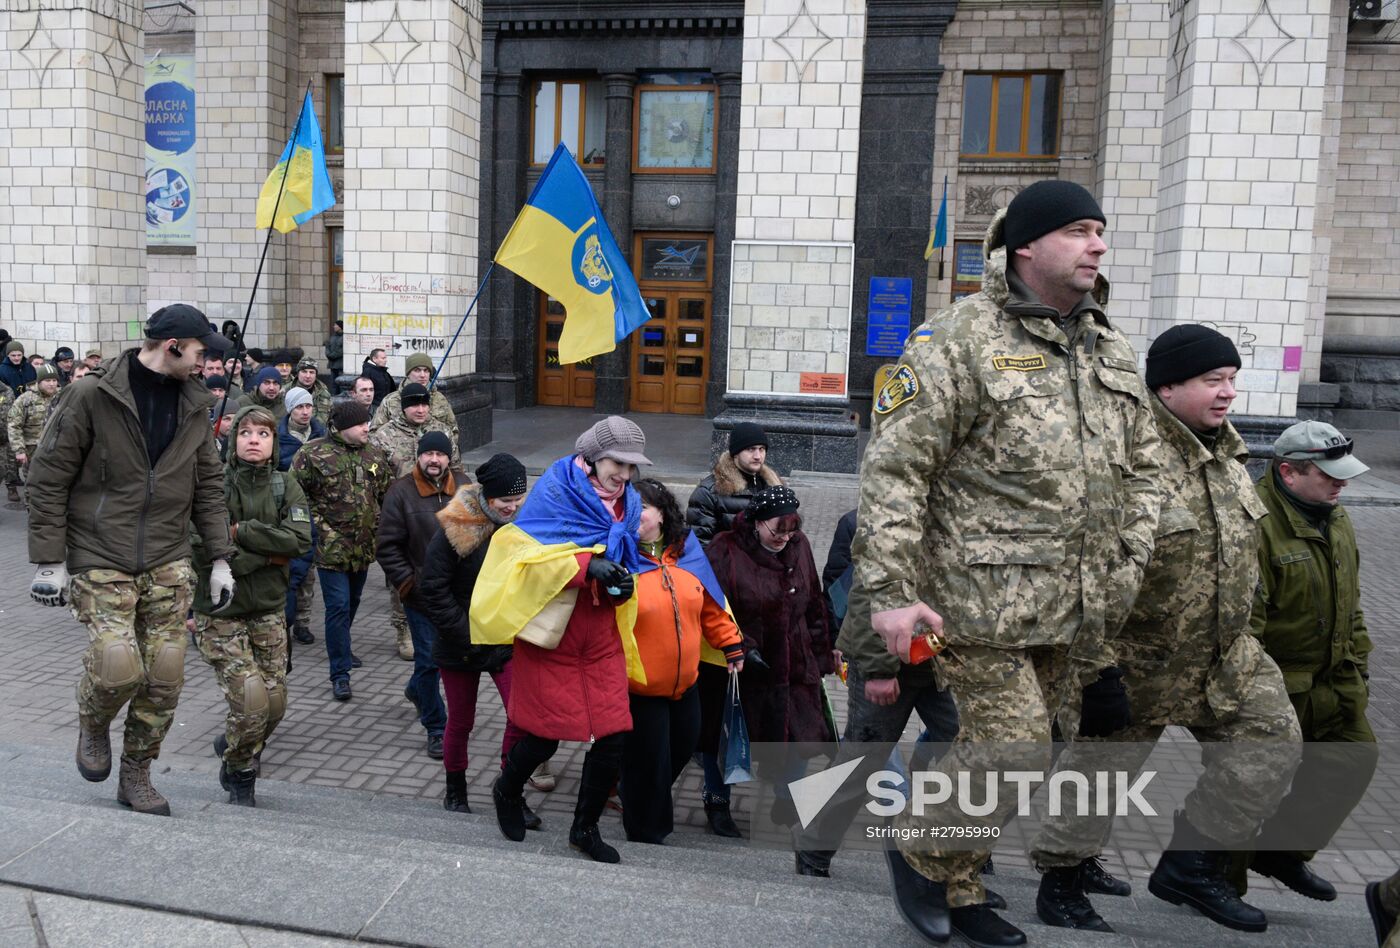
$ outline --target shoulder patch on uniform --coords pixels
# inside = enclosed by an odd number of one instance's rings
[[[1040,354],[1029,356],[998,356],[993,358],[993,367],[1000,371],[1020,371],[1025,372],[1042,370],[1048,367],[1044,356]]]
[[[889,414],[901,405],[915,398],[920,390],[920,384],[916,374],[910,366],[901,363],[881,388],[875,400],[874,411],[879,414]]]
[[[1305,550],[1283,554],[1278,556],[1272,557],[1274,564],[1280,566],[1311,559],[1312,555],[1311,551]]]
[[[293,506],[290,510],[289,515],[292,522],[310,522],[310,514],[307,508],[300,506]]]
[[[932,328],[922,328],[915,331],[910,339],[910,343],[923,343],[930,342],[934,338],[935,332]]]
[[[1101,363],[1107,367],[1130,372],[1137,373],[1137,366],[1133,361],[1106,356],[1100,356]]]

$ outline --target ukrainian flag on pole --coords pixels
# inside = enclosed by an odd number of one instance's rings
[[[305,95],[300,116],[292,138],[285,147],[276,165],[263,184],[257,203],[256,226],[260,230],[272,226],[284,234],[336,204],[318,124],[309,90]],[[273,220],[274,206],[278,217]]]
[[[565,308],[566,318],[559,343],[560,363],[573,363],[615,350],[616,344],[650,318],[629,266],[612,236],[585,176],[565,146],[560,143],[496,255],[494,260],[559,301]]]

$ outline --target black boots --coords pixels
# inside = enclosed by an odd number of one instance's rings
[[[710,833],[724,838],[742,838],[742,834],[733,819],[730,810],[730,805],[728,800],[713,799],[706,797],[703,801],[707,822],[707,828]]]
[[[948,910],[950,924],[952,931],[974,945],[984,948],[1007,948],[1026,944],[1026,936],[1020,929],[999,917],[988,903],[976,905],[956,907]]]
[[[228,802],[233,805],[252,808],[256,806],[254,789],[257,775],[254,769],[227,772],[227,788],[229,792]]]
[[[446,771],[446,786],[443,801],[444,809],[451,812],[470,813],[467,790],[465,771]]]
[[[616,849],[602,840],[596,822],[586,825],[576,816],[569,834],[569,843],[571,847],[587,855],[595,861],[608,864],[620,863],[620,856]]]
[[[1095,910],[1086,895],[1085,877],[1082,864],[1071,867],[1051,867],[1043,873],[1036,899],[1036,911],[1039,918],[1049,926],[1093,931],[1110,932],[1115,931]]]
[[[1106,871],[1098,857],[1091,857],[1082,861],[1079,867],[1085,892],[1121,897],[1129,897],[1132,892],[1131,886],[1128,882],[1118,879]]]
[[[830,867],[835,851],[800,850],[795,853],[796,874],[800,875],[824,878],[830,877]]]
[[[1155,896],[1173,904],[1190,906],[1222,926],[1241,931],[1262,932],[1267,929],[1267,918],[1261,910],[1244,902],[1226,877],[1226,856],[1218,843],[1196,830],[1179,810],[1176,815],[1176,829],[1168,851],[1163,853],[1149,880],[1149,891]]]
[[[526,831],[523,792],[519,790],[512,790],[506,783],[504,770],[494,783],[492,789],[492,795],[499,827],[506,838],[516,842],[523,841]]]
[[[943,885],[932,882],[909,866],[898,849],[890,847],[885,849],[885,857],[892,881],[894,898],[898,912],[908,926],[928,942],[945,943],[951,939],[951,924]]]
[[[598,862],[614,864],[621,861],[616,849],[603,841],[598,829],[598,821],[607,805],[611,790],[617,782],[620,766],[622,747],[622,735],[613,735],[594,743],[584,759],[574,817],[569,836],[570,845]]]
[[[1257,873],[1277,880],[1293,891],[1311,899],[1322,901],[1334,901],[1337,897],[1337,892],[1333,885],[1312,871],[1305,860],[1293,853],[1261,851],[1255,854],[1251,867]]]

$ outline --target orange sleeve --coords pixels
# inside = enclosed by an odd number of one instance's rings
[[[706,641],[713,647],[723,652],[727,659],[735,660],[743,656],[742,635],[733,619],[708,596],[702,594],[703,603],[701,613],[701,631]]]

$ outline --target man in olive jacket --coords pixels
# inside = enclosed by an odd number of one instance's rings
[[[1251,629],[1280,668],[1305,741],[1302,760],[1291,789],[1260,834],[1264,841],[1294,838],[1300,826],[1319,844],[1330,839],[1365,793],[1377,763],[1376,739],[1367,720],[1370,640],[1359,599],[1359,553],[1353,525],[1338,498],[1349,480],[1370,470],[1352,454],[1353,443],[1330,424],[1305,420],[1286,429],[1274,444],[1275,457],[1255,490],[1271,515],[1263,520],[1258,556],[1260,579],[1251,614]],[[1233,881],[1242,892],[1246,881],[1245,866],[1274,878],[1307,897],[1325,901],[1336,899],[1336,889],[1307,865],[1316,849],[1274,850],[1236,856]]]
[[[74,616],[87,627],[91,639],[78,689],[79,719],[78,768],[85,780],[104,782],[112,769],[108,725],[128,701],[117,801],[140,812],[169,815],[169,804],[149,783],[149,768],[172,721],[184,678],[185,622],[192,600],[193,573],[188,530],[192,522],[212,563],[211,590],[216,609],[228,606],[235,589],[228,558],[233,554],[222,488],[222,471],[209,428],[210,394],[191,373],[209,351],[228,345],[195,307],[176,303],[158,310],[147,322],[145,344],[125,351],[86,377],[72,383],[48,423],[30,469],[29,555],[38,567],[30,594],[39,604],[57,606],[71,600]]]

